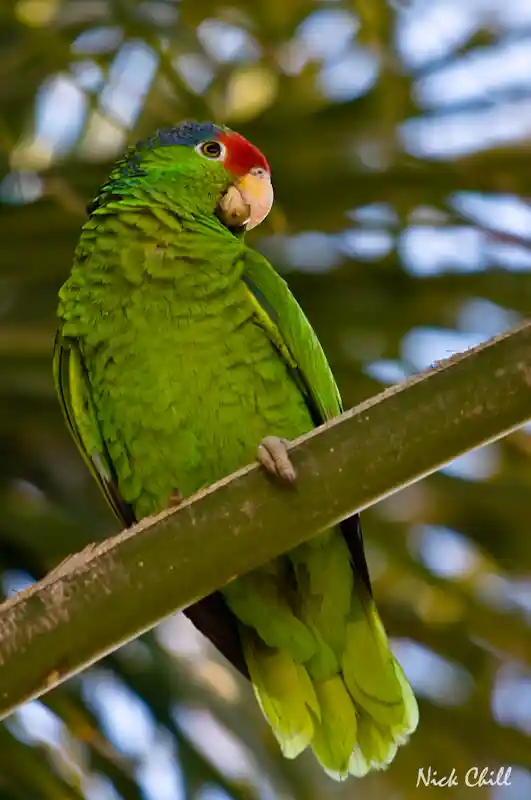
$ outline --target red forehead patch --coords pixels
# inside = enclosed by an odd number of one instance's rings
[[[227,154],[224,164],[226,168],[236,176],[241,176],[248,172],[252,167],[260,167],[265,169],[270,172],[268,163],[261,151],[238,133],[233,132],[223,131],[218,138],[225,146],[227,150]]]

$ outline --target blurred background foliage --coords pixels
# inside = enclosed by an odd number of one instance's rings
[[[252,239],[287,278],[320,335],[349,406],[437,360],[510,327],[531,310],[531,4],[526,0],[322,0],[268,0],[213,2],[209,0],[3,0],[0,10],[0,561],[2,592],[9,595],[85,544],[114,532],[112,520],[69,439],[54,396],[50,367],[57,290],[67,275],[86,204],[125,145],[146,133],[188,117],[226,122],[240,130],[268,154],[276,190],[276,209]],[[529,427],[469,455],[364,514],[365,535],[379,605],[397,651],[421,701],[421,728],[387,773],[337,786],[323,776],[308,755],[290,763],[282,760],[245,684],[179,614],[50,694],[13,714],[0,729],[0,797],[179,800],[320,800],[324,798],[409,798],[417,795],[417,768],[430,765],[442,776],[455,767],[462,780],[449,794],[466,797],[463,774],[471,767],[513,766],[511,787],[476,789],[475,797],[522,800],[531,797],[531,431]]]

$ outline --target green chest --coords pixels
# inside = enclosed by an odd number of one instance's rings
[[[293,438],[310,429],[313,424],[303,398],[285,363],[256,319],[244,291],[229,302],[195,315],[173,303],[165,313],[145,313],[138,318],[133,314],[123,321],[121,335],[108,344],[107,368],[95,386],[103,431],[117,469],[121,492],[134,505],[138,516],[166,507],[170,495],[177,490],[187,496],[251,461],[262,438],[271,434]]]

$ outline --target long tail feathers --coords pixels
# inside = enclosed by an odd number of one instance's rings
[[[404,744],[418,725],[418,707],[413,693],[401,668],[390,651],[386,634],[372,600],[362,602],[355,598],[347,626],[346,642],[339,673],[326,678],[310,676],[312,659],[305,665],[295,660],[290,654],[268,647],[251,630],[243,630],[244,651],[257,699],[286,757],[294,758],[310,745],[328,775],[337,780],[343,780],[350,774],[361,777],[373,769],[385,769],[392,761],[399,745]]]
[[[357,717],[355,708],[341,675],[336,675],[326,681],[314,681],[314,685],[321,712],[321,722],[316,724],[314,736],[311,745],[313,752],[327,773],[336,780],[343,780],[348,776],[350,759],[357,741]]]
[[[311,745],[315,732],[315,723],[319,724],[321,712],[313,684],[304,666],[293,659],[288,653],[268,648],[252,631],[246,631],[243,636],[244,652],[254,690],[259,704],[271,726],[285,757],[294,758]]]
[[[404,744],[418,724],[418,710],[415,698],[401,668],[392,655],[386,633],[367,589],[354,575],[346,542],[339,531],[332,530],[302,545],[290,554],[232,582],[223,590],[227,603],[240,621],[243,650],[257,699],[286,757],[293,758],[310,746],[327,773],[338,781],[350,774],[361,777],[371,770],[385,769],[392,761],[399,745]]]

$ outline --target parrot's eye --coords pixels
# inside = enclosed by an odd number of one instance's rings
[[[202,142],[195,147],[196,151],[206,158],[213,160],[223,161],[226,153],[225,146],[221,143],[214,140]]]

